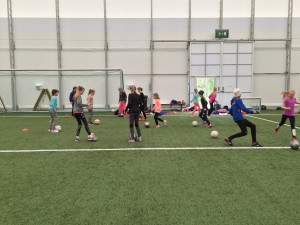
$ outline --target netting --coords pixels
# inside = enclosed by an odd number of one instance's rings
[[[259,111],[261,110],[261,97],[244,97],[246,98],[242,98],[244,104],[247,108]]]

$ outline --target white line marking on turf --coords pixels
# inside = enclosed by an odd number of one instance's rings
[[[273,123],[278,124],[279,122],[274,121],[266,119],[261,118],[254,116],[246,115],[249,117],[261,120]],[[286,124],[283,125],[286,126],[290,127],[290,125]],[[295,127],[296,129],[300,129],[300,127]]]
[[[156,148],[152,147],[154,148],[116,148],[96,149],[47,149],[27,150],[0,150],[0,153],[25,153],[46,152],[88,152],[109,151],[135,151],[162,150],[168,150],[172,151],[181,150],[239,150],[262,149],[260,150],[267,149],[290,149],[290,147],[191,147],[171,148]]]

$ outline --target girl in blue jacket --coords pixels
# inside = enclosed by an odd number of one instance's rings
[[[254,114],[258,113],[254,110],[253,111],[246,108],[241,99],[241,91],[239,88],[235,88],[233,92],[234,96],[231,101],[231,107],[229,112],[233,119],[238,125],[241,130],[241,132],[225,138],[225,140],[228,144],[228,145],[232,146],[232,140],[235,138],[242,137],[247,135],[247,127],[250,127],[251,131],[252,141],[252,146],[255,147],[263,147],[257,142],[256,137],[256,128],[255,124],[252,123],[243,117],[242,111],[243,111],[250,114]]]

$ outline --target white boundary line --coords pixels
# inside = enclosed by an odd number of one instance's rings
[[[191,147],[171,148],[156,148],[152,147],[154,148],[114,148],[94,149],[47,149],[27,150],[0,150],[0,153],[29,153],[50,152],[91,152],[112,151],[149,151],[166,150],[170,151],[185,150],[251,150],[255,149],[257,150],[262,149],[260,150],[273,149],[290,149],[290,147]]]
[[[248,117],[255,118],[256,119],[265,121],[277,124],[280,122],[278,122],[266,119],[261,118],[254,116],[247,115]],[[290,125],[286,124],[283,125],[286,126],[290,127]],[[295,127],[296,129],[300,129],[300,127]]]

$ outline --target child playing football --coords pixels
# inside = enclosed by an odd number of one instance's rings
[[[204,96],[203,97],[204,91],[202,90],[201,89],[198,93],[201,99],[200,101],[201,101],[202,108],[200,112],[199,116],[202,120],[205,123],[203,124],[207,123],[207,128],[211,128],[212,127],[211,123],[207,117],[207,113],[208,109],[207,108],[207,104],[208,104]]]
[[[241,130],[241,132],[225,138],[225,140],[228,144],[228,145],[232,146],[232,140],[235,138],[242,137],[247,135],[247,127],[250,127],[251,131],[252,141],[252,146],[255,147],[263,147],[257,142],[256,137],[256,126],[252,123],[246,119],[244,117],[241,111],[243,111],[250,114],[254,114],[258,113],[254,110],[253,111],[246,108],[241,99],[241,91],[239,88],[235,88],[233,92],[234,96],[231,101],[231,107],[229,112],[233,119],[238,125]]]
[[[282,93],[284,98],[281,108],[284,109],[280,123],[277,126],[274,131],[274,133],[278,133],[279,128],[286,122],[286,119],[289,119],[291,128],[292,136],[292,141],[293,141],[297,140],[296,136],[295,121],[295,114],[294,112],[295,104],[300,104],[300,102],[297,102],[296,98],[293,96],[295,96],[295,92],[294,90],[290,90],[286,92],[284,92]]]
[[[55,128],[57,120],[57,97],[59,93],[60,92],[56,89],[53,89],[51,94],[52,94],[51,100],[50,101],[49,110],[51,117],[50,122],[50,126],[48,131],[52,133],[58,133],[59,131]]]

